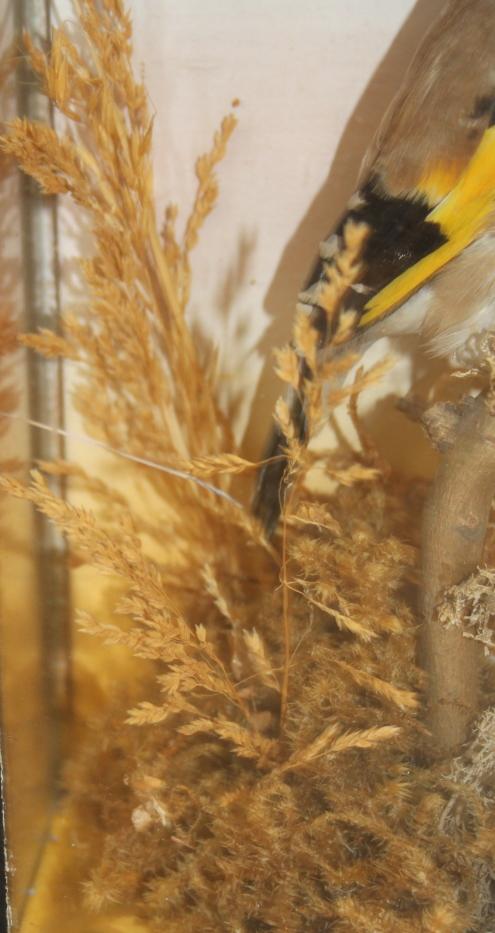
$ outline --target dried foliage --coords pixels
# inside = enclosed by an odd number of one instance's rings
[[[292,482],[284,510],[281,555],[267,544],[259,527],[239,503],[221,497],[195,480],[213,475],[224,493],[235,475],[250,467],[233,449],[231,430],[217,404],[214,386],[202,370],[184,316],[190,285],[190,253],[218,192],[214,172],[236,121],[226,118],[209,154],[197,162],[198,191],[182,244],[174,237],[175,207],[168,208],[162,240],[157,233],[152,197],[151,138],[145,90],[132,76],[130,21],[119,0],[82,0],[79,13],[87,45],[79,50],[57,29],[46,55],[25,42],[44,91],[76,129],[62,138],[42,124],[16,120],[2,144],[49,193],[69,194],[89,215],[95,243],[95,256],[82,264],[92,297],[86,317],[66,316],[63,338],[45,332],[23,339],[37,351],[72,359],[80,374],[75,397],[90,432],[124,453],[178,469],[176,476],[129,462],[129,473],[152,498],[125,495],[71,463],[39,464],[41,471],[63,474],[94,493],[96,514],[56,497],[36,469],[29,489],[5,476],[1,485],[15,496],[31,500],[68,535],[81,558],[127,586],[111,617],[78,616],[82,630],[149,660],[159,672],[132,710],[105,710],[85,747],[77,750],[66,777],[78,851],[86,853],[85,900],[95,910],[117,902],[169,933],[270,930],[357,933],[467,933],[488,918],[487,895],[495,841],[491,792],[478,795],[482,755],[474,746],[464,765],[434,761],[421,719],[423,678],[415,663],[417,625],[405,602],[407,568],[415,562],[414,538],[422,490],[391,475],[357,419],[357,395],[383,375],[385,362],[341,390],[334,387],[356,360],[350,355],[323,365],[317,359],[317,337],[305,315],[298,316],[293,347],[278,353],[278,372],[298,391],[302,357],[313,375],[305,386],[310,438],[327,418],[327,404],[349,399],[363,447],[361,454],[340,451],[317,456],[338,488],[335,496],[320,502],[303,490],[304,474],[314,466],[314,456],[295,441],[288,407],[281,399],[276,413],[288,439]],[[328,314],[358,273],[365,228],[345,229],[343,251],[324,297]],[[333,340],[340,343],[351,323],[343,318]],[[486,720],[477,744],[486,748]],[[488,706],[492,688],[488,671],[485,702]],[[457,800],[462,798],[465,815],[458,818]]]
[[[450,798],[441,815],[440,830],[456,841],[462,838],[463,833],[473,818],[477,822],[479,818],[480,800],[493,802],[495,789],[495,710],[491,707],[483,714],[477,727],[476,736],[463,757],[453,761],[449,777],[452,782]],[[478,903],[478,917],[480,929],[487,931],[493,927],[494,919],[493,898],[494,866],[484,858],[482,849],[479,858],[474,864],[473,873]]]
[[[428,763],[428,739],[419,721],[422,675],[414,665],[415,627],[396,590],[413,553],[393,536],[398,487],[390,482],[342,490],[331,506],[339,532],[321,526],[293,535],[290,560],[304,596],[295,595],[290,614],[291,627],[289,695],[285,728],[279,733],[282,598],[276,591],[250,602],[246,643],[251,674],[242,682],[243,694],[267,743],[250,761],[238,755],[243,741],[250,752],[249,724],[233,727],[232,713],[223,712],[212,725],[203,716],[184,727],[183,720],[148,725],[137,731],[115,719],[71,766],[72,805],[78,828],[75,840],[87,847],[92,879],[86,883],[86,901],[96,909],[115,900],[171,931],[266,930],[418,931],[476,930],[487,913],[487,886],[491,878],[494,837],[491,810],[491,735],[483,722],[477,742],[456,764]],[[360,631],[341,630],[331,617],[308,598],[311,591],[346,619],[359,612]],[[240,608],[230,603],[206,568],[208,588],[222,618],[233,619]],[[319,507],[307,502],[302,511],[307,515]]]
[[[495,573],[488,568],[483,568],[458,585],[448,589],[439,611],[439,617],[445,625],[456,625],[462,629],[465,637],[481,642],[484,646],[486,655],[490,654],[490,649],[495,647],[493,628],[493,617],[495,613]]]

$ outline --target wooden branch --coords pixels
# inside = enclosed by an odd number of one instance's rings
[[[491,505],[495,492],[495,413],[492,399],[484,393],[475,398],[466,399],[454,413],[452,405],[436,405],[425,413],[423,421],[433,443],[441,452],[440,464],[425,507],[422,536],[423,602],[422,663],[428,674],[428,725],[440,750],[448,751],[467,739],[470,721],[477,707],[479,644],[464,637],[458,626],[446,628],[438,621],[437,609],[446,588],[460,583],[480,565]]]
[[[399,397],[395,403],[395,407],[405,415],[411,422],[421,422],[423,416],[427,408],[427,404],[423,398],[416,393],[411,391],[404,397]]]

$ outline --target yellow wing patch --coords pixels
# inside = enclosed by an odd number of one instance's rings
[[[428,215],[427,220],[438,223],[442,232],[448,238],[446,243],[411,267],[386,286],[366,304],[359,326],[366,326],[391,310],[416,291],[447,263],[480,235],[486,227],[495,205],[495,125],[485,132],[479,146],[453,189]]]

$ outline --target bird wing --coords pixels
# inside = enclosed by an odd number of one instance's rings
[[[429,279],[482,233],[491,221],[495,203],[495,125],[485,132],[477,149],[450,192],[426,217],[425,224],[436,224],[444,242],[393,279],[366,303],[358,327],[363,327],[375,322],[401,304],[426,283]]]

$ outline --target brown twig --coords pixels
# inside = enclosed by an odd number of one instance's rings
[[[426,418],[427,429],[441,454],[440,465],[426,504],[423,522],[423,598],[424,624],[422,638],[422,659],[429,676],[428,696],[429,726],[440,748],[447,751],[467,739],[469,722],[477,706],[479,645],[465,637],[458,626],[445,627],[437,616],[444,590],[459,583],[476,570],[480,564],[491,505],[495,492],[495,420],[493,408],[484,392],[475,399],[466,399],[454,419],[450,406],[444,419],[438,405],[434,406],[434,418]],[[434,425],[439,418],[442,423],[441,444],[436,444]]]

